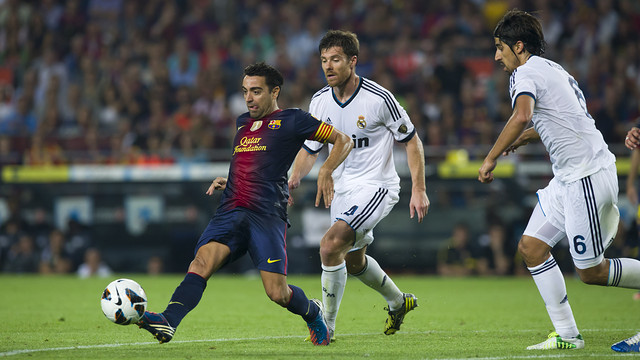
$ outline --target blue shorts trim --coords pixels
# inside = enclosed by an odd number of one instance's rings
[[[217,213],[212,218],[200,237],[195,248],[195,254],[200,247],[212,241],[224,244],[230,248],[231,252],[225,265],[238,259],[248,252],[255,266],[260,270],[286,275],[288,261],[286,251],[286,236],[287,222],[274,215],[258,214],[245,208],[236,208],[231,210]]]

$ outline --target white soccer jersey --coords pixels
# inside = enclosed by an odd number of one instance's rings
[[[547,59],[537,56],[531,56],[526,63],[518,67],[511,75],[509,90],[513,107],[518,96],[524,95],[533,96],[535,104],[532,122],[550,156],[554,176],[565,183],[575,181],[592,174],[615,163],[615,156],[609,151],[601,133],[596,127],[593,119],[587,111],[585,99],[575,79],[558,64]]]
[[[312,97],[309,112],[319,119],[332,125],[352,138],[354,142],[354,147],[348,157],[333,173],[335,190],[342,190],[364,184],[369,184],[393,187],[399,187],[399,178],[395,169],[393,158],[393,141],[405,142],[410,140],[415,134],[415,128],[406,112],[390,92],[371,80],[361,77],[355,93],[344,103],[339,102],[334,95],[331,87],[326,86],[320,90]],[[313,141],[305,141],[304,148],[311,153],[316,153],[321,150],[323,144]]]

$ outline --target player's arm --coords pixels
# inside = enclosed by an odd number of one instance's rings
[[[327,158],[319,170],[317,182],[317,194],[315,204],[317,208],[320,204],[321,198],[324,198],[325,207],[328,208],[331,204],[333,198],[334,192],[332,173],[346,158],[353,147],[353,142],[350,137],[334,128],[327,141],[333,145],[333,146]]]
[[[636,187],[636,182],[640,160],[640,148],[635,148],[632,152],[630,163],[630,168],[629,173],[627,177],[626,187],[627,187],[626,191],[629,201],[634,205],[638,205],[638,195]]]
[[[488,155],[486,156],[482,165],[479,171],[479,175],[478,180],[483,183],[490,183],[494,178],[492,173],[496,166],[498,157],[506,151],[519,137],[532,118],[535,104],[535,100],[530,95],[522,95],[517,97],[513,112]]]
[[[224,190],[226,187],[227,179],[223,177],[216,177],[218,178],[214,179],[212,183],[206,192],[207,195],[213,195],[215,189],[216,190]]]
[[[303,147],[297,154],[292,167],[291,174],[289,179],[288,184],[290,190],[297,188],[300,184],[301,179],[305,177],[309,173],[313,166],[317,158],[319,153],[311,153]]]
[[[510,153],[515,153],[516,149],[527,144],[540,141],[540,137],[533,127],[531,127],[525,130],[524,130],[522,134],[506,149],[503,155],[506,156]]]
[[[430,202],[426,192],[425,167],[425,159],[423,145],[417,134],[405,144],[407,154],[408,164],[410,170],[412,181],[412,193],[410,203],[410,217],[413,218],[416,214],[420,223],[423,219],[428,212]]]

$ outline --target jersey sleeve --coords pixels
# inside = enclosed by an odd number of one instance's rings
[[[538,91],[541,87],[539,85],[540,81],[543,81],[541,77],[534,71],[525,67],[521,67],[512,74],[510,81],[510,94],[512,102],[512,108],[514,108],[518,97],[524,95],[531,96],[536,102],[539,96]]]
[[[302,111],[298,115],[299,118],[297,122],[298,126],[298,133],[306,137],[305,145],[310,141],[318,143],[321,149],[323,144],[327,142],[334,129],[332,125],[326,123],[319,120],[309,113]]]
[[[415,134],[416,130],[406,111],[398,102],[392,94],[388,92],[388,97],[381,106],[380,112],[381,118],[384,119],[385,125],[392,133],[396,141],[405,143],[410,140]]]
[[[303,147],[305,150],[312,154],[318,153],[323,147],[331,133],[327,133],[325,140],[318,140],[314,139],[315,134],[314,134],[304,142]],[[318,103],[317,98],[312,100],[309,106],[309,110],[310,114],[318,114]],[[333,126],[329,125],[322,121],[322,124],[318,129],[319,132],[323,127],[325,133],[328,129],[322,125],[325,125],[331,127],[331,132],[333,131]],[[315,119],[317,120],[314,115],[310,115]]]

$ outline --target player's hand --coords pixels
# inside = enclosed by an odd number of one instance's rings
[[[299,187],[300,183],[301,183],[300,179],[292,176],[288,181],[288,185],[289,191],[293,190]],[[290,192],[288,200],[288,206],[290,206],[294,205],[294,201],[292,196]]]
[[[515,153],[516,149],[529,143],[529,140],[524,138],[521,134],[503,153],[503,157],[509,155],[509,153]]]
[[[625,141],[625,146],[631,150],[633,150],[639,146],[640,144],[640,129],[636,127],[633,127],[633,128],[629,130],[626,136]]]
[[[288,181],[288,186],[289,190],[292,190],[297,188],[300,186],[301,180],[298,178],[292,176]]]
[[[315,207],[318,207],[322,198],[324,199],[325,208],[329,208],[331,204],[334,194],[334,187],[332,175],[332,172],[325,170],[322,167],[318,175],[317,186],[317,194],[315,203]]]
[[[424,217],[428,213],[430,202],[426,192],[422,191],[412,191],[412,194],[409,206],[410,206],[410,218],[413,219],[417,215],[419,224],[421,223]]]
[[[212,183],[206,192],[207,195],[213,195],[215,189],[216,190],[222,190],[226,189],[227,179],[223,177],[217,177]]]
[[[478,180],[482,183],[490,183],[492,182],[494,178],[493,171],[495,168],[497,164],[495,160],[491,160],[485,159],[480,169],[479,168],[479,173]]]

